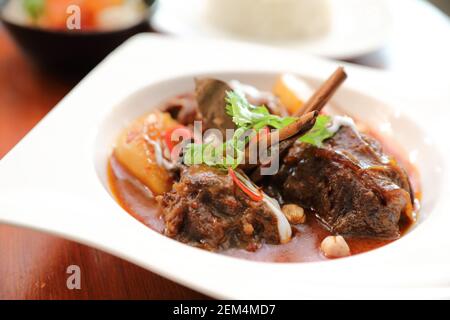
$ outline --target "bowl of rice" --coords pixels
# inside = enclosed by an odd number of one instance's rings
[[[212,24],[224,31],[243,38],[264,40],[265,41],[283,41],[297,39],[310,39],[325,34],[329,29],[331,25],[331,12],[329,0],[220,0],[207,0],[207,14]]]

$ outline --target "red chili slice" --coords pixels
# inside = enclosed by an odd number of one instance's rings
[[[256,193],[249,189],[236,175],[233,169],[230,167],[228,170],[229,175],[231,176],[235,184],[245,193],[254,201],[260,201],[263,199],[263,195],[262,192],[258,191],[260,192]]]
[[[172,136],[175,131],[177,131],[177,134],[179,138],[188,139],[192,138],[192,132],[186,127],[182,125],[178,125],[174,127],[169,129],[165,132],[164,139],[165,137],[165,142],[170,151],[172,151],[175,146],[181,141],[176,141],[172,140]]]

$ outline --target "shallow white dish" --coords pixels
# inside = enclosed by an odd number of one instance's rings
[[[132,39],[114,53],[84,80],[0,162],[0,221],[47,231],[109,252],[199,291],[218,298],[286,298],[291,299],[316,298],[450,298],[450,239],[447,235],[450,216],[448,167],[450,153],[447,147],[435,148],[434,145],[445,146],[445,127],[437,125],[424,128],[417,123],[430,123],[430,109],[423,110],[423,94],[409,86],[402,91],[394,76],[346,64],[349,80],[333,101],[344,110],[371,123],[401,143],[421,171],[424,200],[420,221],[406,236],[390,245],[368,253],[344,259],[317,263],[289,264],[259,263],[222,256],[184,245],[154,232],[127,214],[111,197],[105,179],[106,161],[117,133],[129,121],[150,110],[158,103],[172,95],[192,88],[194,75],[210,74],[225,78],[236,78],[269,89],[276,74],[285,71],[296,73],[316,84],[327,77],[336,67],[335,63],[311,57],[245,45],[190,40],[182,41],[143,34]],[[449,102],[425,99],[437,109]]]
[[[330,0],[332,20],[330,31],[323,35],[314,39],[302,40],[302,39],[279,42],[258,42],[261,44],[299,51],[331,58],[342,59],[349,59],[369,53],[382,47],[387,41],[392,30],[392,19],[388,5],[384,0]],[[206,0],[161,0],[157,11],[152,20],[152,27],[158,31],[179,36],[195,37],[241,41],[252,41],[248,39],[243,39],[234,34],[228,33],[212,24],[206,16]]]

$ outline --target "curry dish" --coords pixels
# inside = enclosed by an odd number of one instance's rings
[[[346,77],[344,70],[340,67],[315,93],[302,79],[289,75],[281,75],[274,85],[274,92],[264,92],[235,80],[226,82],[216,79],[195,79],[195,91],[174,97],[165,102],[157,109],[132,122],[119,136],[109,162],[110,187],[118,202],[134,217],[155,231],[186,244],[227,255],[258,261],[289,262],[318,261],[355,255],[383,246],[401,237],[415,221],[419,205],[420,188],[416,172],[397,147],[369,128],[368,124],[353,119],[336,111],[329,101]]]

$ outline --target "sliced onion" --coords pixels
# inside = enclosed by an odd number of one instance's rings
[[[259,201],[263,200],[263,193],[249,180],[251,179],[246,178],[241,174],[240,173],[235,171],[230,167],[228,171],[233,180],[236,185],[254,201]]]
[[[253,196],[254,197],[259,200],[254,200],[256,201],[263,201],[272,212],[277,220],[277,227],[281,244],[286,243],[291,239],[292,235],[292,231],[291,226],[286,217],[281,210],[279,203],[274,199],[270,197],[259,189],[249,178],[239,172],[235,171],[231,168],[229,168],[229,172],[236,184],[253,200]]]
[[[175,166],[173,163],[167,160],[163,157],[162,149],[161,148],[160,143],[157,142],[151,139],[145,133],[144,138],[144,139],[147,143],[153,147],[155,156],[155,160],[157,164],[161,166],[167,170],[172,170]]]

